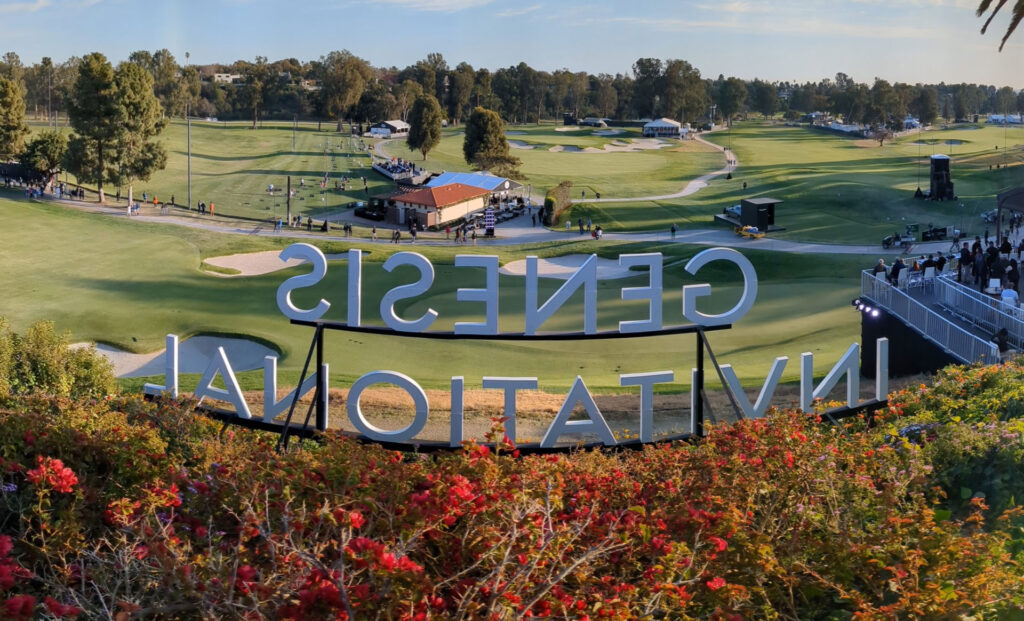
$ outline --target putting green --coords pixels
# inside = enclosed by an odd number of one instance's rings
[[[275,290],[286,277],[309,269],[300,267],[262,276],[223,279],[199,271],[201,259],[214,255],[279,248],[286,240],[224,235],[85,212],[45,203],[0,199],[6,265],[0,283],[9,296],[3,312],[20,331],[37,319],[51,319],[76,340],[97,340],[139,352],[161,349],[165,334],[228,334],[254,337],[281,350],[282,383],[297,375],[309,343],[310,329],[291,326],[276,308]],[[485,374],[540,377],[542,388],[564,389],[578,373],[596,390],[617,389],[619,373],[673,369],[681,379],[687,377],[692,361],[692,337],[549,343],[450,342],[340,333],[328,337],[333,382],[346,382],[370,370],[389,368],[407,373],[426,386],[443,387],[452,375],[465,375],[470,388]],[[745,383],[759,383],[775,355],[795,357],[805,350],[818,354],[818,372],[823,373],[859,335],[858,317],[847,304],[857,291],[858,269],[871,264],[872,258],[786,255],[748,252],[760,273],[761,288],[755,309],[731,330],[710,335],[720,362],[733,364]],[[402,316],[415,317],[431,306],[441,315],[435,329],[445,329],[458,320],[481,321],[480,305],[456,302],[456,288],[483,286],[478,272],[452,266],[452,247],[415,247],[434,261],[438,278],[428,294],[398,307]],[[734,304],[738,290],[738,270],[708,265],[695,280],[676,266],[666,271],[664,312],[667,324],[680,323],[680,286],[697,282],[711,282],[715,294],[702,311],[722,310]],[[383,293],[414,278],[408,271],[384,272],[379,264],[397,247],[362,243],[368,254],[364,273],[363,316],[373,322]],[[613,329],[620,319],[643,318],[643,304],[620,301],[620,287],[644,285],[645,276],[600,283],[598,313],[601,329]],[[345,264],[333,263],[324,284],[295,294],[300,306],[323,296],[333,302],[330,317],[345,318]],[[626,252],[663,251],[667,265],[695,254],[699,249],[677,245],[604,244],[586,243],[571,246],[572,253],[596,251],[610,258]],[[502,330],[523,329],[523,278],[500,277]],[[545,330],[580,330],[583,298],[579,293],[545,326]],[[559,245],[530,248],[473,248],[474,252],[499,254],[503,263],[530,255],[554,256]],[[540,296],[545,299],[562,283],[544,279]],[[796,365],[791,363],[786,379],[797,378]],[[330,244],[329,252],[344,250],[344,244]],[[259,387],[257,376],[249,376],[249,387]]]

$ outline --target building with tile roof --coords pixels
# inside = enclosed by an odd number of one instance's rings
[[[450,183],[437,187],[423,187],[416,190],[396,194],[387,199],[389,223],[408,227],[413,222],[427,227],[440,225],[466,217],[470,214],[484,209],[491,192],[487,189],[460,183]]]

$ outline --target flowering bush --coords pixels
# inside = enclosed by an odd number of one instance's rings
[[[1024,581],[1014,558],[1021,546],[1011,475],[986,489],[956,469],[982,455],[992,467],[1021,470],[1020,423],[950,424],[927,428],[928,442],[898,435],[902,422],[884,421],[877,429],[836,428],[795,412],[714,428],[700,444],[653,445],[636,452],[521,456],[510,446],[468,446],[456,453],[429,457],[400,454],[331,434],[283,454],[276,451],[276,436],[255,432],[219,435],[216,426],[190,413],[192,403],[147,403],[128,397],[96,401],[32,398],[0,411],[0,529],[0,579],[6,616],[60,615],[310,619],[551,618],[863,619],[1019,615],[1024,601]],[[965,371],[963,402],[971,402],[995,380],[966,380],[980,370]],[[915,393],[918,403],[940,403],[947,379]],[[896,396],[894,409],[912,407]],[[949,493],[958,484],[971,494]]]

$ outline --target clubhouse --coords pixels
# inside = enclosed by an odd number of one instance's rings
[[[439,226],[468,216],[474,212],[484,209],[491,192],[486,189],[460,183],[451,183],[435,187],[424,187],[412,191],[396,193],[385,200],[388,207],[386,219],[388,223],[409,227],[414,223],[423,227]]]

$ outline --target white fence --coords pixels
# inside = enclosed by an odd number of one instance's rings
[[[861,294],[891,314],[900,318],[910,327],[951,354],[960,361],[969,364],[977,362],[992,364],[999,362],[999,352],[995,343],[976,336],[914,299],[903,291],[876,277],[866,270],[862,273]]]
[[[1002,328],[1007,329],[1009,342],[1018,350],[1024,349],[1024,313],[1018,308],[1005,307],[1000,300],[954,281],[951,276],[943,276],[936,279],[934,289],[937,300],[952,313],[994,334]]]

